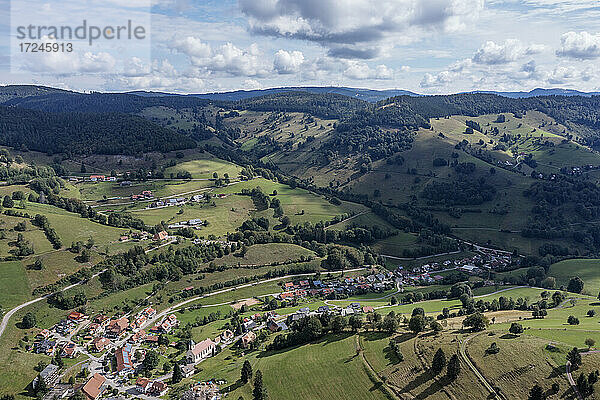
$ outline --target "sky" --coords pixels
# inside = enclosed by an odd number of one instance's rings
[[[81,91],[122,91],[139,90],[196,93],[289,86],[345,86],[378,89],[403,89],[425,94],[453,93],[473,90],[526,91],[536,88],[566,88],[584,91],[600,91],[600,0],[205,0],[13,0],[0,0],[0,84],[39,84]],[[72,40],[73,52],[30,54],[19,51],[18,25],[79,25],[83,19],[101,27],[123,24],[130,19],[145,29],[145,40],[98,41],[92,47],[84,40]],[[26,41],[61,43],[51,35]]]

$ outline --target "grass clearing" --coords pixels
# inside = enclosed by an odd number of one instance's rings
[[[23,265],[20,261],[10,261],[6,262],[0,262],[0,305],[5,311],[28,300],[31,296],[31,290],[29,284],[28,278]]]

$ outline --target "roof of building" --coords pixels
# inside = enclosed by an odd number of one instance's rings
[[[87,383],[83,386],[82,391],[88,398],[93,400],[97,398],[100,394],[102,385],[105,383],[106,379],[105,377],[98,373],[96,373],[89,379]]]
[[[117,365],[117,371],[120,372],[127,369],[133,369],[133,364],[131,360],[131,352],[132,348],[131,344],[126,344],[121,348],[116,351],[115,354]]]
[[[215,342],[211,339],[210,338],[196,344],[191,350],[191,352],[195,355],[201,354],[201,353],[215,345]]]
[[[143,377],[139,377],[136,381],[136,386],[140,386],[141,387],[146,388],[151,381],[147,378]]]
[[[53,364],[50,364],[44,368],[45,369],[40,372],[40,377],[43,379],[55,372],[55,371],[59,369],[59,367]]]

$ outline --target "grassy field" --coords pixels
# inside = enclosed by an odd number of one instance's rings
[[[480,399],[486,398],[487,394],[470,370],[464,365],[457,380],[451,383],[446,381],[442,375],[436,379],[429,369],[433,355],[438,348],[442,348],[448,358],[457,351],[456,339],[453,334],[416,336],[406,331],[402,331],[398,334],[392,336],[382,333],[361,333],[361,345],[364,349],[364,355],[377,373],[385,379],[387,383],[408,398],[431,399],[465,398]],[[389,346],[390,338],[396,342],[405,360],[401,361],[390,351]]]
[[[244,265],[264,265],[274,263],[279,263],[289,261],[295,261],[300,259],[300,257],[316,257],[315,253],[298,245],[282,243],[271,243],[267,244],[258,244],[249,247],[243,257],[236,256],[232,254],[227,255],[214,261],[218,265],[223,265],[234,266],[239,264]]]
[[[137,217],[142,219],[146,224],[153,225],[157,224],[161,222],[171,223],[198,218],[209,222],[209,225],[197,231],[197,235],[206,237],[210,235],[222,236],[229,232],[234,232],[245,220],[249,219],[251,210],[255,208],[250,198],[251,197],[231,195],[224,198],[218,198],[214,199],[215,206],[208,204],[191,204],[180,207],[168,207],[157,209],[146,209],[132,210],[132,214]]]
[[[286,185],[261,178],[250,181],[243,182],[226,188],[221,188],[215,189],[215,193],[237,193],[244,189],[251,189],[260,187],[264,193],[272,194],[275,189],[277,192],[277,196],[271,196],[278,198],[284,211],[285,215],[289,216],[292,224],[307,222],[313,223],[324,220],[331,220],[334,216],[341,215],[351,212],[358,213],[367,210],[364,206],[354,203],[342,202],[342,205],[338,206],[329,203],[324,197],[305,190],[297,188],[293,189]],[[272,216],[274,210],[267,210],[256,213],[256,215],[268,217]]]
[[[573,259],[559,262],[551,266],[548,275],[555,277],[557,282],[557,286],[565,285],[566,287],[571,277],[578,276],[584,281],[584,292],[594,296],[598,296],[600,289],[600,259]]]
[[[374,250],[381,254],[383,254],[401,258],[404,256],[403,251],[405,249],[413,249],[418,247],[417,236],[413,234],[404,232],[399,232],[398,234],[382,240],[378,241],[373,247]]]
[[[237,178],[242,169],[240,166],[228,162],[217,158],[207,153],[202,153],[204,154],[198,155],[196,159],[179,163],[175,167],[170,167],[165,170],[165,177],[169,177],[171,173],[176,175],[177,171],[186,171],[191,173],[193,179],[204,179],[213,178],[213,173],[217,173],[219,177],[223,178],[226,173],[228,174],[231,179]]]
[[[371,380],[366,372],[363,362],[356,352],[356,336],[348,334],[328,335],[323,339],[307,345],[273,353],[261,353],[251,352],[244,358],[232,357],[230,350],[226,350],[217,356],[207,360],[200,365],[202,370],[196,377],[200,379],[226,379],[233,389],[227,397],[235,399],[240,396],[251,398],[251,386],[236,382],[244,359],[248,359],[251,363],[254,371],[261,370],[264,382],[270,398],[281,400],[304,399],[334,399],[338,400],[353,399],[386,399],[385,394]]]
[[[108,226],[93,222],[78,215],[50,205],[35,203],[27,203],[26,211],[32,215],[39,214],[46,215],[51,225],[56,231],[64,246],[70,246],[72,242],[80,240],[84,242],[90,237],[93,238],[96,246],[104,246],[113,242],[117,242],[122,234],[130,230]]]
[[[523,393],[537,383],[548,391],[553,383],[558,383],[562,390],[556,395],[549,397],[558,399],[568,396],[569,389],[566,383],[566,376],[564,372],[564,365],[558,365],[551,356],[551,353],[544,347],[549,343],[545,340],[525,335],[518,337],[510,335],[483,333],[472,338],[468,344],[468,354],[477,367],[492,385],[500,388],[501,392],[509,398],[522,398]],[[487,354],[486,350],[494,341],[499,346],[500,352],[496,354]]]
[[[0,305],[5,312],[15,306],[24,302],[31,296],[31,292],[28,279],[23,264],[19,261],[0,262]]]

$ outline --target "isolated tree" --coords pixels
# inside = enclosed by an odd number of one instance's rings
[[[443,329],[443,328],[442,324],[437,321],[432,321],[430,324],[430,328],[435,332],[437,333],[442,331]]]
[[[555,306],[557,306],[561,304],[564,300],[565,299],[565,295],[561,292],[559,291],[557,291],[552,294],[552,298]]]
[[[2,206],[6,208],[10,208],[14,207],[14,202],[10,195],[5,195],[3,199]]]
[[[489,354],[496,354],[500,352],[500,349],[496,342],[494,342],[486,349],[486,353]]]
[[[567,289],[570,292],[577,293],[581,293],[584,287],[584,283],[582,279],[577,276],[575,276],[570,279],[568,284]]]
[[[29,329],[35,327],[36,323],[36,318],[34,314],[30,312],[29,312],[24,315],[24,316],[21,324],[24,329]]]
[[[485,330],[488,324],[489,324],[489,320],[482,313],[478,312],[466,317],[463,322],[463,326],[472,327],[472,329],[476,331],[480,331]]]
[[[588,338],[586,339],[585,340],[585,345],[589,347],[587,348],[590,349],[595,346],[596,341],[592,338]]]
[[[590,317],[594,317],[596,315],[596,311],[592,309],[591,309],[587,311],[587,316]]]
[[[241,372],[241,381],[245,384],[251,380],[253,374],[252,367],[249,361],[245,360],[242,367]]]
[[[560,387],[559,383],[555,382],[554,382],[551,387],[552,393],[557,394],[559,392],[560,388]]]
[[[446,357],[444,352],[440,347],[436,352],[433,358],[432,363],[432,370],[436,375],[440,373],[446,365]]]
[[[38,270],[38,271],[43,269],[44,265],[43,264],[43,260],[42,262],[41,258],[37,258],[34,263],[33,265],[33,269]]]
[[[420,307],[413,308],[411,316],[413,316],[420,315],[424,317],[425,315],[424,309]]]
[[[524,329],[522,325],[518,323],[514,322],[510,325],[509,332],[515,335],[518,335],[524,332]]]
[[[452,381],[456,379],[460,373],[460,362],[458,356],[454,353],[450,358],[447,365],[447,371],[446,376]]]
[[[416,334],[417,334],[424,331],[426,326],[426,322],[424,317],[422,315],[418,314],[411,317],[409,321],[409,329]]]
[[[545,398],[544,392],[542,387],[540,385],[536,384],[535,384],[530,391],[528,399],[531,400],[544,400]]]
[[[572,369],[577,369],[582,363],[582,358],[577,347],[575,347],[567,354],[566,358],[568,362],[570,362]]]
[[[582,372],[577,379],[576,384],[579,393],[583,398],[590,396],[593,392],[594,390],[593,383],[588,380]],[[589,376],[593,376],[592,374]]]
[[[264,400],[268,399],[267,391],[263,384],[262,373],[259,369],[258,371],[257,369],[254,381],[253,396],[253,400]]]
[[[571,316],[568,317],[567,322],[570,325],[579,325],[579,319],[576,317],[571,315]]]
[[[172,379],[172,383],[175,384],[180,382],[183,378],[183,374],[180,366],[178,363],[174,363],[173,370]]]

